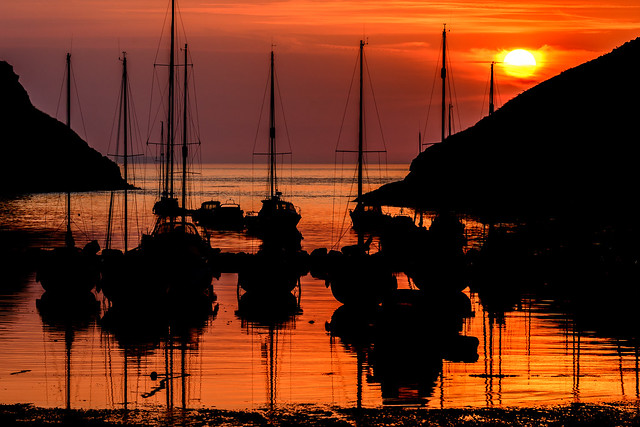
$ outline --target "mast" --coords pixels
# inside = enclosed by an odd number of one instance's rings
[[[186,213],[186,197],[187,189],[186,185],[187,173],[187,159],[188,155],[187,136],[187,132],[188,128],[187,123],[187,111],[188,101],[187,97],[188,93],[188,77],[187,44],[185,44],[184,49],[184,93],[183,102],[184,100],[183,109],[183,130],[182,153],[182,223],[185,224],[186,220],[185,211]]]
[[[275,92],[274,85],[275,81],[274,74],[274,53],[272,48],[271,52],[270,65],[270,119],[269,142],[269,171],[270,193],[270,197],[273,199],[276,195],[277,191],[276,174],[276,151],[275,128]]]
[[[66,83],[66,98],[67,103],[66,108],[66,122],[67,126],[71,131],[71,54],[67,52],[66,59],[67,76]],[[70,248],[75,246],[74,239],[71,230],[71,193],[69,187],[68,187],[66,199],[67,199],[66,216],[66,224],[65,245]]]
[[[169,76],[168,99],[168,104],[167,131],[168,129],[167,142],[166,173],[165,178],[165,188],[163,192],[164,197],[173,198],[174,194],[173,189],[173,174],[174,152],[174,92],[175,42],[175,0],[171,0],[170,48],[169,63]]]
[[[441,134],[441,142],[444,142],[445,138],[445,128],[446,106],[446,24],[444,24],[442,35],[443,44],[442,53],[442,66],[441,70],[442,88],[442,103]]]
[[[359,100],[359,111],[358,134],[358,194],[356,210],[363,211],[364,209],[362,200],[361,200],[363,192],[363,55],[364,41],[360,39],[359,63],[360,61]],[[360,230],[357,237],[358,239],[358,247],[364,247],[364,235]]]
[[[124,126],[123,127],[123,155],[124,177],[125,182],[128,183],[128,131],[129,124],[128,119],[128,82],[126,52],[122,51],[123,57],[122,62],[123,66],[122,83],[122,110]],[[125,184],[124,193],[124,253],[127,253],[128,249],[128,192],[127,185]]]
[[[358,195],[358,207],[362,207],[361,197],[363,193],[363,55],[364,41],[360,39],[360,70],[359,93],[359,111],[358,134],[358,189],[357,187]]]
[[[490,83],[489,102],[489,115],[492,115],[494,112],[494,62],[491,62],[491,65],[490,70],[491,68],[490,77]]]
[[[166,192],[163,186],[164,184],[164,177],[166,176],[165,159],[165,151],[166,151],[164,135],[164,123],[165,122],[161,121],[160,138],[160,168],[159,187],[157,187],[161,189],[161,196],[166,197]]]

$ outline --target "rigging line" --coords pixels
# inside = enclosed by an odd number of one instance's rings
[[[484,113],[485,101],[487,98],[487,94],[489,90],[490,82],[490,74],[489,77],[486,81],[485,84],[485,89],[483,94],[481,108],[480,117],[481,119],[485,117]]]
[[[347,204],[343,212],[343,216],[338,229],[337,227],[337,237],[333,248],[337,247],[344,236],[346,235],[347,229],[345,226],[346,219],[346,215],[348,210],[348,205],[351,193],[353,190],[353,179],[350,179],[351,187],[347,196]],[[341,173],[340,177],[341,185],[344,180],[344,159],[345,155],[343,152],[342,156],[341,169]]]
[[[63,73],[63,77],[61,82],[60,91],[57,104],[56,109],[55,117],[58,118],[59,110],[60,110],[60,106],[62,102],[62,98],[64,90],[66,78],[66,75],[68,71],[66,65],[65,67],[65,72]]]
[[[182,36],[184,40],[181,44],[185,45],[183,44],[187,43],[188,45],[188,40],[186,32],[181,8],[179,4],[179,0],[176,0],[176,13],[178,20],[179,23],[178,28],[182,30]]]
[[[383,132],[382,127],[379,111],[376,99],[369,68],[368,63],[366,56],[364,56],[365,66],[367,73],[368,78],[373,100],[378,122],[380,132],[384,148],[386,149],[386,143]]]
[[[270,70],[267,77],[266,85],[265,83],[265,89],[261,106],[258,123],[254,140],[254,143],[252,153],[255,153],[258,138],[260,129],[260,126],[264,112],[264,107],[266,102],[266,98],[268,90],[270,77]],[[253,155],[252,157],[252,165],[253,163]]]
[[[438,79],[438,74],[440,70],[440,59],[442,51],[443,45],[442,39],[440,42],[440,46],[438,54],[438,59],[436,62],[436,66],[434,72],[434,76],[432,82],[432,89],[428,104],[427,115],[424,126],[423,131],[424,138],[423,141],[426,140],[426,132],[429,119],[430,115],[431,108],[433,103],[433,98],[435,90],[436,83]]]
[[[356,72],[359,59],[359,54],[358,54],[355,62],[352,74],[352,78],[349,86],[348,93],[343,114],[336,145],[336,151],[339,145],[342,132],[344,127],[348,106],[351,95],[352,90],[355,79]]]
[[[458,126],[460,126],[461,122],[460,114],[460,110],[457,106],[457,93],[455,83],[453,76],[453,67],[451,66],[451,62],[448,45],[447,46],[447,50],[448,56],[447,54],[448,68],[448,83],[450,87],[450,95],[452,92],[453,96],[456,113],[458,120]],[[455,131],[452,132],[455,133]]]
[[[334,157],[333,180],[333,184],[332,205],[331,228],[331,240],[332,246],[334,242],[335,220],[335,212],[336,190],[336,186],[337,180],[336,176],[337,172],[337,161],[338,153],[334,151]]]
[[[151,132],[154,127],[153,123],[155,123],[158,117],[162,113],[163,118],[167,116],[166,106],[164,102],[160,102],[159,108],[153,108],[154,92],[154,88],[158,87],[157,88],[158,94],[158,98],[162,99],[166,98],[165,94],[168,87],[168,83],[161,85],[158,74],[155,70],[155,65],[152,80],[151,93],[149,97],[149,104],[148,113],[149,111],[147,126],[147,145],[149,144],[149,140],[151,135]],[[151,116],[153,111],[155,111],[155,115],[152,120]]]
[[[344,211],[340,229],[341,234],[336,243],[337,246],[341,240],[347,233],[350,228],[345,226],[347,221],[346,219],[348,211],[348,205],[352,197],[354,191],[354,187],[356,180],[357,170],[357,166],[354,170],[354,173],[350,181],[351,183],[349,191],[348,196],[347,204]]]
[[[289,148],[289,152],[293,151],[292,150],[290,135],[287,124],[284,107],[283,100],[280,90],[279,80],[278,79],[274,69],[274,75],[276,83],[276,87],[277,89],[281,112],[282,112],[282,119],[284,124],[286,136],[287,136],[287,140]]]
[[[112,145],[111,147],[114,137],[114,131],[116,123],[116,121],[119,116],[120,109],[119,108],[120,103],[121,105],[121,101],[120,97],[121,91],[120,91],[117,99],[115,109],[114,107],[114,112],[109,136],[107,149],[107,153],[110,153],[112,150]],[[117,153],[117,147],[116,147],[114,152]]]
[[[284,162],[284,155],[288,155],[289,159],[290,167],[290,173],[289,192],[288,196],[291,197],[293,196],[293,190],[292,186],[293,178],[293,160],[291,140],[286,119],[282,95],[281,96],[280,86],[277,74],[274,68],[274,74],[276,89],[277,89],[280,107],[282,114],[282,121],[283,121],[288,144],[289,149],[289,153],[281,153],[281,162]]]
[[[198,145],[201,145],[201,138],[199,124],[199,112],[197,96],[197,91],[194,89],[197,87],[195,77],[195,70],[193,66],[194,65],[190,65],[191,72],[191,76],[190,81],[192,82],[190,86],[192,95],[189,99],[193,99],[192,103],[195,110],[195,120],[194,117],[194,113],[189,116],[191,122],[193,122],[193,130],[195,134],[198,141]],[[191,56],[191,51],[189,51],[187,55]],[[192,64],[194,59],[191,59]]]
[[[127,76],[127,92],[130,105],[129,110],[132,116],[129,122],[130,128],[132,155],[132,160],[129,166],[132,172],[127,179],[135,186],[137,182],[137,178],[139,169],[133,157],[136,155],[133,152],[134,144],[137,144],[135,152],[142,152],[140,145],[142,138],[141,132],[130,81],[129,76]],[[134,217],[138,236],[140,235],[140,225],[138,213],[138,199],[135,192],[131,192],[133,203],[133,208],[135,209],[135,213]]]
[[[498,105],[501,106],[503,105],[501,99],[501,94],[499,88],[497,77],[497,73],[494,73],[494,93],[495,93],[494,106],[496,110],[499,108]],[[495,101],[497,100],[498,102]]]
[[[167,6],[165,10],[165,14],[163,22],[161,29],[160,36],[158,39],[158,44],[154,60],[154,63],[157,63],[160,51],[164,33],[169,15],[169,12],[171,8],[171,0],[167,0]]]
[[[84,138],[88,141],[88,134],[87,134],[85,122],[83,113],[78,92],[77,85],[75,78],[75,74],[73,72],[73,65],[71,65],[71,70],[70,70],[74,88],[75,89],[75,93],[76,101],[78,105],[78,110],[80,114],[81,121],[84,134]]]

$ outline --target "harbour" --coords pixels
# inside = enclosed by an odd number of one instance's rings
[[[224,273],[211,282],[216,296],[209,309],[176,324],[169,314],[159,312],[115,328],[107,326],[109,303],[99,292],[95,294],[96,308],[67,325],[44,317],[35,303],[44,294],[32,271],[10,273],[2,284],[1,349],[3,372],[0,396],[3,403],[32,403],[36,406],[83,409],[152,409],[213,407],[230,410],[260,410],[310,404],[331,407],[382,408],[392,406],[437,408],[530,406],[611,401],[635,402],[638,398],[638,348],[633,339],[583,327],[579,316],[547,291],[543,282],[529,287],[526,275],[509,282],[510,292],[495,296],[467,281],[460,295],[468,313],[451,318],[450,298],[428,292],[418,321],[409,313],[391,321],[380,315],[362,316],[345,331],[341,306],[323,280],[306,273],[291,294],[293,303],[271,304],[268,299],[244,305],[237,273]],[[304,251],[327,247],[334,234],[325,219],[335,217],[338,224],[346,213],[334,211],[333,193],[347,192],[352,180],[336,178],[334,165],[294,165],[288,184],[304,215],[299,225]],[[64,224],[64,197],[53,193],[9,200],[10,212],[25,212],[2,221],[20,230],[49,230],[47,240],[31,240],[32,246],[50,247],[65,234],[44,224]],[[260,202],[264,178],[249,165],[205,165],[199,180],[207,197],[220,190],[220,198],[232,197],[246,206]],[[106,229],[107,193],[74,194],[83,208],[73,227],[89,223],[93,228],[84,237],[102,236]],[[210,233],[211,244],[224,252],[252,254],[258,251],[260,241],[242,233],[222,231]],[[477,350],[456,355],[439,337],[439,331],[451,328],[453,335],[477,340]],[[482,240],[487,228],[469,218],[464,220],[469,251]],[[405,274],[395,274],[400,292],[419,292]],[[151,179],[148,187],[136,190],[141,204],[150,204],[155,193]],[[386,354],[378,332],[392,333],[395,352]],[[389,181],[406,173],[406,166],[388,166]],[[358,236],[349,230],[341,241],[354,244]],[[153,224],[153,218],[143,208],[140,223]]]

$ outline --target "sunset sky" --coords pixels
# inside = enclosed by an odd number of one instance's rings
[[[443,23],[447,23],[450,61],[454,87],[454,123],[456,131],[471,126],[487,113],[489,62],[502,60],[507,52],[520,47],[533,53],[538,64],[530,77],[511,77],[501,62],[495,66],[500,105],[522,91],[566,69],[597,57],[640,35],[640,4],[637,0],[581,1],[441,1],[272,1],[211,1],[179,0],[181,30],[186,36],[194,65],[203,160],[211,162],[250,162],[268,71],[270,45],[275,44],[277,73],[295,162],[333,162],[337,143],[343,148],[356,143],[353,125],[357,119],[349,109],[341,139],[337,141],[360,39],[367,38],[366,55],[390,162],[409,162],[417,153],[417,131],[427,125],[426,142],[439,140],[439,82],[434,89]],[[138,122],[144,139],[147,133],[154,59],[158,50],[164,54],[165,45],[161,38],[169,1],[79,0],[3,0],[0,4],[0,58],[11,63],[35,106],[62,119],[62,108],[57,108],[64,71],[65,52],[71,50],[88,143],[106,155],[116,106],[120,72],[119,52],[127,50]],[[368,135],[379,133],[377,121],[368,113]],[[74,128],[84,137],[80,116],[73,116]],[[268,136],[259,134],[258,144]]]

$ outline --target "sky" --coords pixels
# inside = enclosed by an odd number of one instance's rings
[[[586,1],[566,0],[526,1],[460,1],[294,0],[284,1],[178,0],[180,45],[188,42],[197,110],[201,158],[204,162],[251,163],[253,152],[265,150],[268,136],[261,113],[269,69],[269,52],[274,45],[279,99],[276,115],[278,142],[287,151],[291,147],[293,162],[335,162],[337,149],[355,149],[357,142],[357,110],[353,78],[360,39],[366,39],[365,106],[367,143],[370,150],[386,149],[389,163],[409,163],[418,153],[418,131],[424,130],[426,143],[440,140],[440,94],[439,69],[443,24],[446,24],[454,131],[470,127],[488,113],[489,64],[495,60],[497,107],[521,92],[569,68],[599,56],[640,35],[640,3],[636,0]],[[159,71],[154,75],[154,62],[166,63],[168,0],[1,0],[0,5],[0,59],[11,63],[36,107],[64,121],[61,93],[67,51],[72,53],[74,79],[80,108],[73,107],[72,127],[97,150],[108,155],[114,149],[113,132],[121,74],[121,52],[126,50],[141,149],[147,139],[158,140]],[[538,62],[530,76],[514,75],[502,61],[507,52],[518,48],[530,51]]]

